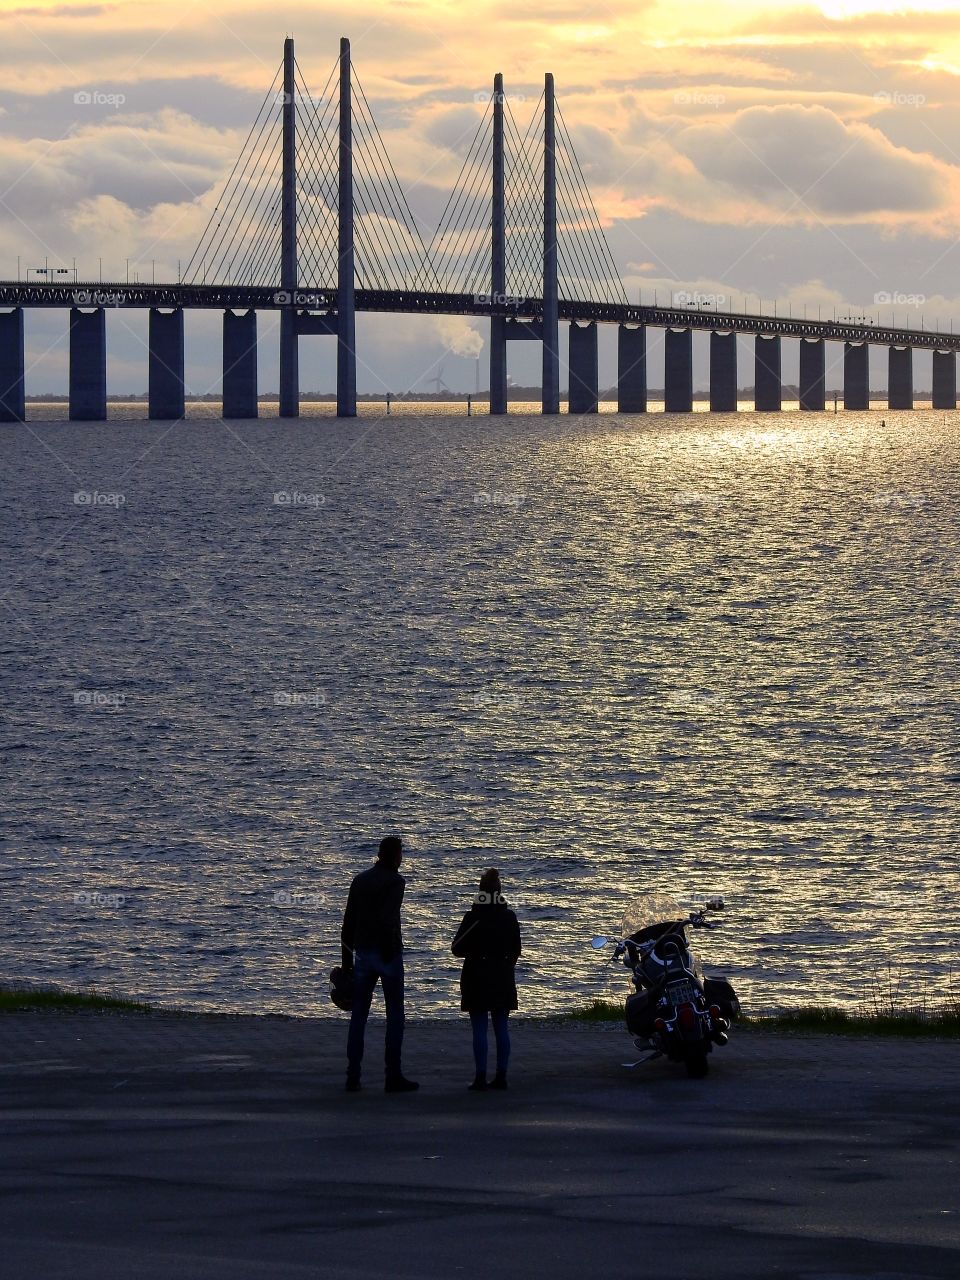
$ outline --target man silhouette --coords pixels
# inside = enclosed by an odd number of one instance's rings
[[[343,968],[354,973],[354,994],[347,1048],[348,1063],[346,1089],[351,1092],[359,1091],[365,1029],[377,981],[382,985],[386,1015],[385,1058],[385,1092],[408,1092],[418,1089],[418,1084],[405,1078],[401,1069],[401,1051],[404,1028],[404,978],[400,913],[406,881],[399,873],[402,856],[402,841],[392,835],[381,840],[376,864],[355,877],[350,887],[341,932]]]

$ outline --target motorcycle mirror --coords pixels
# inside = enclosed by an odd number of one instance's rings
[[[606,937],[597,935],[592,938],[591,945],[595,949],[602,949],[607,945],[608,941]]]

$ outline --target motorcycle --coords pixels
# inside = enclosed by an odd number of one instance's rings
[[[728,1042],[730,1027],[740,1017],[740,1004],[731,984],[724,978],[706,978],[699,961],[689,947],[686,928],[707,929],[715,926],[706,916],[725,909],[723,898],[714,898],[686,916],[672,897],[647,894],[633,902],[623,915],[619,938],[593,937],[592,946],[599,950],[614,943],[612,963],[621,960],[630,971],[636,991],[625,1000],[626,1025],[638,1049],[649,1051],[647,1057],[626,1065],[632,1067],[661,1056],[684,1064],[689,1077],[702,1078],[709,1073],[709,1053]]]

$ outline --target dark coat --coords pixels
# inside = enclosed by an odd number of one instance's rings
[[[502,902],[475,904],[465,915],[451,944],[454,955],[465,958],[461,975],[462,1011],[481,1012],[489,1010],[516,1010],[518,1006],[514,967],[522,949],[519,925],[515,913]]]
[[[386,962],[402,952],[401,907],[404,894],[405,881],[398,871],[379,863],[355,877],[350,888],[342,926],[341,936],[344,964],[349,967],[353,962],[352,952],[357,949],[376,950]]]

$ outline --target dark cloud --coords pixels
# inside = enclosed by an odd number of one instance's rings
[[[242,122],[252,122],[264,97],[264,91],[249,91],[213,77],[195,77],[179,79],[92,79],[80,88],[58,88],[44,93],[29,93],[0,89],[0,108],[3,136],[36,139],[53,139],[63,136],[76,128],[176,108],[215,128],[232,129]],[[90,94],[91,102],[76,102],[77,94]]]
[[[928,153],[950,164],[960,166],[960,106],[901,103],[895,99],[890,105],[885,105],[869,118],[869,123],[888,138],[894,145],[919,153]]]
[[[849,218],[884,212],[927,212],[937,209],[946,196],[946,185],[939,170],[930,160],[895,147],[880,132],[858,124],[848,125],[823,107],[784,106],[756,107],[740,112],[731,122],[699,125],[682,130],[674,136],[674,146],[694,164],[703,176],[735,193],[739,191],[772,208],[788,208],[798,201],[816,215]]]

